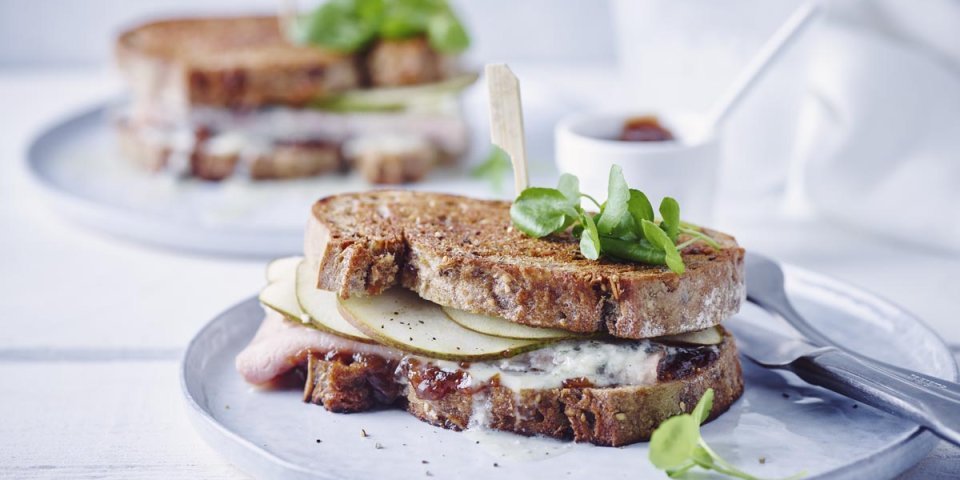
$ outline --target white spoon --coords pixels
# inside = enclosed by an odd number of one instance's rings
[[[811,2],[805,4],[798,8],[764,45],[761,50],[751,61],[745,70],[743,70],[732,85],[706,115],[705,127],[712,129],[718,128],[739,105],[756,83],[768,71],[770,66],[788,50],[788,46],[797,40],[800,35],[816,16],[820,6],[816,3]]]

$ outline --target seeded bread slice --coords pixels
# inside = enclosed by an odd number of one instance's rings
[[[361,80],[355,57],[328,52],[321,49],[291,45],[281,34],[276,17],[257,17],[205,18],[182,18],[152,22],[123,32],[116,42],[116,57],[121,70],[126,74],[137,99],[169,107],[183,108],[189,105],[202,105],[226,107],[249,107],[270,104],[301,105],[313,99],[360,86]]]
[[[581,256],[577,241],[568,233],[535,240],[512,228],[508,202],[481,200],[452,195],[402,191],[379,191],[326,197],[314,204],[306,235],[305,256],[319,265],[317,287],[337,292],[341,297],[376,295],[395,285],[401,285],[438,304],[503,318],[519,323],[586,333],[604,331],[618,337],[639,339],[699,330],[715,325],[738,311],[744,295],[743,252],[733,237],[711,230],[704,231],[723,246],[715,250],[699,242],[681,252],[687,268],[683,275],[674,274],[665,267],[607,260],[591,261]]]
[[[715,396],[710,418],[715,418],[728,409],[743,392],[742,372],[733,338],[728,333],[711,363],[686,370],[680,378],[645,386],[589,387],[514,390],[497,385],[478,392],[455,390],[436,400],[421,398],[411,383],[384,385],[382,363],[360,362],[346,364],[340,359],[326,359],[312,354],[308,367],[304,400],[323,405],[329,410],[342,413],[368,410],[382,404],[393,404],[396,398],[405,399],[407,411],[425,422],[448,429],[461,430],[479,422],[492,429],[528,435],[539,435],[609,446],[619,446],[647,440],[660,423],[671,416],[691,411],[707,388],[714,388]]]

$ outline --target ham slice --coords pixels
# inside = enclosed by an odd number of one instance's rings
[[[270,381],[304,363],[308,352],[325,354],[332,351],[377,355],[387,359],[400,359],[404,353],[381,345],[364,343],[346,339],[286,320],[282,315],[265,307],[266,313],[263,322],[248,346],[238,354],[234,366],[247,382],[255,384],[263,384]]]

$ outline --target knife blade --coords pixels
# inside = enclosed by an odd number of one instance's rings
[[[947,441],[960,446],[960,403],[951,398],[933,393],[911,381],[903,379],[862,359],[831,346],[819,347],[801,339],[783,335],[742,316],[735,316],[725,322],[724,326],[733,332],[739,351],[749,359],[764,367],[791,371],[808,383],[822,387],[923,426]]]
[[[787,365],[806,355],[813,354],[824,347],[818,347],[803,339],[784,335],[753,321],[748,320],[738,315],[726,320],[723,324],[724,328],[732,331],[736,339],[738,350],[753,361],[763,366],[774,367]]]

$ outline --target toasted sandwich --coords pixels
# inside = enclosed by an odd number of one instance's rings
[[[357,412],[385,406],[403,408],[424,422],[450,429],[484,428],[615,446],[647,440],[663,419],[692,410],[707,389],[715,393],[712,418],[723,412],[742,394],[743,382],[734,340],[720,323],[738,310],[744,296],[743,251],[729,235],[698,227],[690,234],[710,241],[702,243],[682,232],[679,237],[685,270],[680,275],[661,265],[651,265],[603,257],[595,261],[582,256],[575,233],[564,224],[552,234],[536,239],[520,231],[511,220],[511,203],[424,192],[381,191],[324,197],[312,207],[303,256],[272,261],[267,270],[267,285],[259,295],[266,312],[261,328],[235,361],[238,371],[250,383],[264,386],[285,375],[300,375],[304,384],[304,399],[334,412]]]
[[[414,31],[400,38],[374,38],[355,50],[344,52],[312,44],[295,44],[283,30],[277,17],[182,18],[151,22],[123,32],[116,41],[116,60],[132,91],[132,100],[117,122],[120,148],[124,156],[148,170],[208,180],[222,180],[236,175],[259,179],[286,179],[338,172],[354,168],[372,183],[402,183],[420,180],[434,165],[452,162],[466,152],[468,133],[459,105],[458,93],[473,83],[477,76],[461,69],[457,55],[438,51],[425,36]]]

